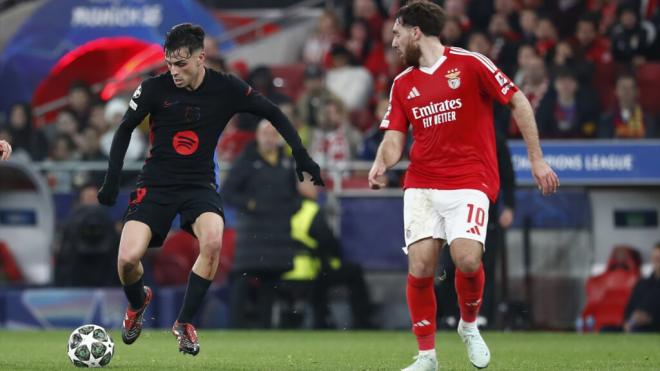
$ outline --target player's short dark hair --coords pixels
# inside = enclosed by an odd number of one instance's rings
[[[201,26],[188,23],[183,23],[174,26],[171,30],[167,32],[164,44],[164,50],[167,55],[182,48],[187,48],[190,54],[198,50],[203,49],[203,45],[205,33]]]
[[[400,24],[411,27],[419,27],[422,32],[428,36],[439,36],[445,23],[446,15],[444,9],[435,3],[425,0],[414,0],[409,2],[404,6],[399,9],[394,18],[399,21]]]

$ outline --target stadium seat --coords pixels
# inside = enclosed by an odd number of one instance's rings
[[[593,86],[596,90],[598,94],[600,104],[602,108],[602,112],[606,112],[611,108],[615,100],[615,85],[618,67],[615,63],[599,63],[595,65],[595,71],[594,75]]]
[[[16,284],[17,283],[21,283],[23,281],[23,277],[19,267],[13,256],[9,247],[4,241],[0,241],[0,282],[5,281]]]
[[[638,251],[628,246],[616,246],[611,253],[605,273],[589,278],[586,285],[586,293],[587,297],[586,304],[581,316],[585,323],[590,323],[589,319],[593,319],[593,328],[585,329],[588,331],[617,330],[622,328],[624,320],[624,312],[633,288],[640,276],[640,267],[641,259]]]
[[[199,245],[198,240],[186,231],[180,230],[167,237],[162,247],[154,259],[154,279],[158,285],[167,286],[185,285],[187,283],[189,274],[199,253]],[[217,283],[226,281],[227,274],[231,269],[233,263],[235,240],[235,231],[230,228],[226,228],[223,234],[223,245],[221,250],[219,267],[213,282]]]
[[[660,84],[660,63],[655,63],[646,63],[639,66],[636,72],[636,77],[638,82],[640,98],[640,102],[644,110],[648,113],[656,117],[660,114],[660,94],[656,93]]]
[[[303,91],[305,63],[296,63],[294,64],[276,65],[270,66],[274,81],[280,92],[290,97],[295,101]]]

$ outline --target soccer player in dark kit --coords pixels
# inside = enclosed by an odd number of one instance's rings
[[[150,152],[138,179],[136,190],[132,193],[125,215],[118,256],[118,273],[129,303],[123,323],[122,338],[125,344],[132,344],[141,333],[144,312],[152,297],[152,290],[143,283],[143,267],[140,260],[148,248],[161,245],[176,214],[180,214],[181,226],[199,240],[200,252],[190,274],[182,308],[172,329],[182,353],[197,355],[200,349],[195,328],[191,323],[216,272],[218,265],[224,224],[222,202],[217,190],[214,153],[218,139],[228,120],[237,112],[249,112],[266,118],[273,124],[291,147],[297,166],[296,170],[299,178],[303,182],[303,172],[308,172],[314,185],[324,186],[319,167],[309,156],[292,124],[276,106],[240,79],[205,67],[204,32],[200,26],[180,23],[167,33],[164,45],[165,57],[169,72],[143,81],[132,96],[129,107],[113,140],[105,181],[98,194],[99,201],[105,205],[113,205],[117,198],[123,161],[133,129],[150,114]]]

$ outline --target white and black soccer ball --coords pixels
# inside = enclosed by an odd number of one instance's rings
[[[67,345],[67,355],[76,367],[89,367],[94,368],[103,367],[109,364],[112,358],[114,351],[114,342],[104,328],[94,324],[88,324],[77,328],[70,334]]]

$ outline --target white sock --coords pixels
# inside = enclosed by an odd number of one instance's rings
[[[459,322],[459,326],[465,329],[468,329],[477,328],[477,322],[476,320],[472,322],[467,322],[461,319]]]
[[[432,350],[420,350],[419,353],[420,356],[427,356],[432,358],[436,358],[436,350],[434,349],[430,349]]]

